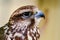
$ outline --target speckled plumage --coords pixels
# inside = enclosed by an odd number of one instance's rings
[[[36,22],[39,22],[38,19],[36,19],[34,15],[36,15],[33,13],[36,13],[38,9],[34,6],[30,5],[25,6],[21,7],[14,11],[9,20],[7,24],[0,28],[0,39],[3,40],[38,40],[39,36],[40,38],[40,33],[38,27],[37,28],[38,23]],[[41,17],[43,17],[42,15]],[[28,14],[27,15],[27,13],[28,13]]]

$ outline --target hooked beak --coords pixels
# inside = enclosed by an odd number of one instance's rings
[[[45,20],[45,16],[42,11],[37,11],[37,13],[35,15],[36,18],[44,18]]]

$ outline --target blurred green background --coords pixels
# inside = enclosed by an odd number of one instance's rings
[[[60,0],[0,0],[0,26],[1,26],[8,22],[9,19],[12,13],[18,8],[25,5],[34,5],[38,7],[39,9],[43,11],[46,17],[46,19],[41,21],[40,25],[38,26],[40,26],[41,36],[39,40],[60,40]]]

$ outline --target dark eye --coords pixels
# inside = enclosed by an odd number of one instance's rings
[[[24,11],[23,16],[31,16],[32,14],[32,12],[25,12]]]
[[[23,14],[22,12],[22,17],[26,18],[31,16],[33,13],[31,12],[24,12]]]
[[[22,15],[29,16],[30,14],[30,12],[24,12],[24,14]]]

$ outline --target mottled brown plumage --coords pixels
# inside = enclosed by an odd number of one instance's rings
[[[26,5],[28,6],[24,6],[19,8],[13,12],[10,18],[8,23],[1,28],[1,29],[5,29],[3,31],[4,39],[2,40],[38,40],[38,39],[40,36],[39,30],[36,23],[38,22],[36,21],[34,15],[36,14],[33,14],[37,12],[37,8],[36,7],[31,5]],[[41,15],[41,17],[42,17],[42,16]],[[1,35],[1,37],[2,37],[2,36]]]

